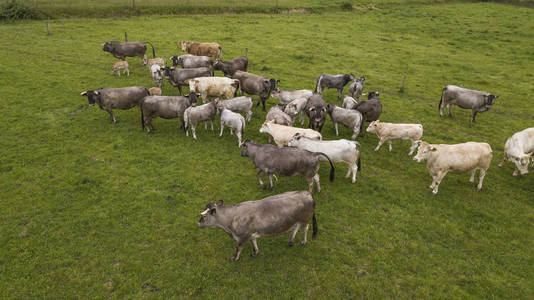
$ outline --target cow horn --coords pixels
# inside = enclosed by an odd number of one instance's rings
[[[207,214],[210,210],[210,208],[207,209],[200,214],[202,216],[208,215]]]
[[[87,91],[85,91],[79,94],[82,96],[86,96],[87,95]]]

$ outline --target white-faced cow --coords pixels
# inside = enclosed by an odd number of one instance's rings
[[[465,109],[472,109],[472,117],[471,122],[475,122],[476,113],[488,111],[498,97],[486,92],[466,89],[453,85],[447,85],[443,90],[439,106],[440,116],[443,116],[443,111],[446,106],[449,116],[452,116],[450,108],[451,105],[455,105]]]
[[[81,93],[82,96],[86,96],[88,98],[89,106],[93,106],[96,102],[99,105],[100,109],[107,111],[109,113],[111,122],[116,124],[116,120],[114,116],[113,109],[120,109],[125,110],[139,105],[139,104],[144,97],[149,95],[149,92],[147,88],[143,86],[133,86],[135,87],[113,88],[102,88],[94,90],[89,90]]]
[[[199,228],[209,227],[222,229],[237,242],[237,247],[236,252],[230,259],[230,261],[237,261],[246,243],[250,241],[253,247],[252,257],[256,257],[259,251],[256,239],[265,236],[272,236],[282,234],[292,229],[289,240],[289,247],[293,246],[295,237],[300,227],[303,226],[303,234],[301,244],[303,247],[307,242],[307,232],[311,220],[313,231],[312,238],[316,237],[318,230],[314,211],[315,209],[315,202],[311,193],[304,191],[292,191],[268,197],[260,200],[244,202],[232,205],[223,205],[222,199],[215,204],[208,203],[205,210],[201,213],[201,217],[198,223]]]
[[[517,176],[518,171],[523,175],[527,174],[531,159],[534,152],[534,127],[531,127],[516,133],[506,141],[503,161],[499,165],[500,168],[507,160],[511,161],[516,165],[512,176]]]

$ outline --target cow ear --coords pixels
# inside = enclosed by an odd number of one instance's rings
[[[315,110],[315,107],[310,107],[309,110],[311,112]]]
[[[209,211],[210,215],[215,215],[216,211],[216,208],[211,208]]]
[[[93,94],[100,95],[100,92],[96,91],[93,92],[95,93]]]
[[[430,151],[435,152],[437,151],[437,148],[433,146],[430,146],[429,150],[430,148]]]
[[[223,204],[223,200],[219,200],[216,204],[218,206],[222,206]]]

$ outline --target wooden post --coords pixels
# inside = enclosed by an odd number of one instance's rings
[[[402,85],[399,91],[401,93],[405,92],[404,91],[406,76],[406,74],[404,74],[402,82]]]
[[[245,48],[245,57],[247,57],[248,49],[249,48]]]
[[[47,35],[50,35],[49,25],[49,21],[47,19],[46,23],[46,27]]]
[[[278,0],[276,0],[276,8],[275,12],[278,13]]]
[[[132,0],[132,9],[136,10],[135,9],[135,0]]]
[[[125,42],[127,42],[127,32],[123,33],[125,34]]]

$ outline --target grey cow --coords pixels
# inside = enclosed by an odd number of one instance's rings
[[[258,144],[246,139],[242,146],[241,156],[247,156],[252,159],[257,169],[257,176],[259,183],[263,188],[268,188],[263,183],[261,176],[266,173],[269,177],[270,189],[273,187],[272,178],[273,174],[284,176],[293,176],[299,174],[304,176],[307,183],[310,194],[313,190],[313,183],[316,183],[317,192],[320,193],[320,180],[318,172],[320,164],[319,156],[324,156],[329,162],[331,167],[330,172],[330,181],[334,181],[334,167],[331,160],[326,154],[318,152],[311,152],[299,149],[285,147],[281,148],[267,144]]]
[[[345,125],[353,131],[352,140],[355,140],[358,135],[362,130],[363,122],[363,116],[359,111],[350,109],[344,109],[332,104],[327,104],[327,111],[331,118],[334,125],[335,131],[337,137],[339,135],[338,130],[338,123]]]
[[[453,85],[447,85],[443,90],[439,106],[440,116],[443,116],[443,111],[446,106],[449,116],[452,116],[450,108],[450,104],[455,104],[461,108],[468,109],[472,109],[472,117],[471,122],[475,122],[476,113],[488,111],[498,97],[486,92],[466,89]]]
[[[321,94],[322,94],[324,88],[333,88],[337,89],[338,93],[338,100],[341,100],[342,91],[345,85],[349,82],[354,80],[355,76],[352,74],[341,74],[337,75],[325,74],[321,74],[316,81],[316,88],[315,92]]]
[[[215,204],[208,203],[205,210],[201,213],[201,217],[198,223],[199,228],[209,227],[222,229],[237,242],[237,247],[236,252],[230,259],[230,261],[237,261],[246,243],[250,241],[253,247],[252,257],[256,257],[259,251],[256,239],[265,236],[272,236],[282,234],[292,229],[290,236],[288,246],[293,246],[295,237],[300,227],[303,226],[303,234],[301,244],[303,247],[307,242],[307,232],[311,220],[313,231],[312,238],[316,237],[318,231],[316,218],[314,213],[315,207],[315,202],[311,193],[304,191],[292,191],[268,197],[260,200],[248,201],[232,205],[223,205],[222,199]]]
[[[212,67],[213,63],[213,62],[210,57],[206,56],[198,56],[190,54],[183,54],[185,55],[176,56],[172,56],[170,59],[175,67],[179,65],[183,68],[191,68],[208,67]]]
[[[195,106],[198,95],[195,93],[190,93],[189,95],[183,96],[148,96],[143,99],[140,104],[141,116],[141,122],[143,130],[146,126],[148,133],[152,132],[154,128],[151,122],[153,118],[160,117],[166,119],[180,118],[180,127],[185,129],[184,122],[184,111],[191,106]]]
[[[327,112],[326,107],[326,103],[320,94],[313,94],[309,99],[306,105],[305,110],[307,115],[309,119],[309,128],[316,129],[320,132],[321,131],[326,119],[326,114]]]
[[[214,131],[213,122],[216,116],[217,110],[217,106],[215,101],[214,101],[198,106],[191,106],[187,108],[184,112],[184,122],[185,124],[184,129],[186,133],[186,136],[188,136],[188,128],[190,124],[193,137],[195,140],[197,139],[196,134],[196,126],[201,122],[206,121],[210,121],[211,125],[211,130]],[[207,123],[205,123],[205,130],[207,130]]]
[[[86,96],[88,99],[89,105],[92,106],[96,103],[99,105],[100,109],[107,111],[109,113],[111,122],[116,124],[116,120],[112,109],[120,109],[124,110],[129,109],[138,105],[144,97],[149,95],[149,92],[147,88],[143,86],[133,86],[135,87],[113,88],[102,88],[94,90],[89,90],[81,93],[82,96]]]
[[[223,72],[225,77],[232,77],[235,72],[239,70],[239,71],[243,71],[246,72],[248,67],[248,60],[245,56],[241,56],[229,61],[227,61],[217,60],[214,65],[214,70],[219,70]]]
[[[155,58],[155,50],[153,46],[150,42],[126,42],[110,41],[103,44],[103,51],[111,53],[115,57],[123,60],[127,57],[134,57],[139,56],[142,60],[144,65],[148,64],[147,63],[146,50],[146,43],[150,44],[152,48],[153,56]]]
[[[271,92],[276,89],[276,86],[280,81],[273,78],[268,78],[254,74],[237,70],[231,78],[238,79],[240,82],[241,95],[245,92],[252,95],[259,95],[262,103],[262,108],[264,112],[266,110],[265,105],[266,100],[270,97]],[[260,102],[256,105],[258,106]]]
[[[199,77],[208,77],[213,76],[213,69],[210,67],[205,67],[185,69],[177,69],[174,67],[165,67],[165,71],[164,75],[173,86],[178,88],[180,95],[182,95],[182,86],[189,86],[189,84],[185,82],[188,79]]]
[[[363,119],[362,123],[367,122],[378,120],[382,111],[382,105],[378,97],[380,92],[376,91],[374,92],[368,92],[368,100],[359,102],[353,109],[357,110],[363,115]],[[362,130],[359,134],[363,135],[364,131]]]
[[[362,94],[365,78],[366,77],[358,77],[349,87],[349,94],[358,101],[360,100]]]

